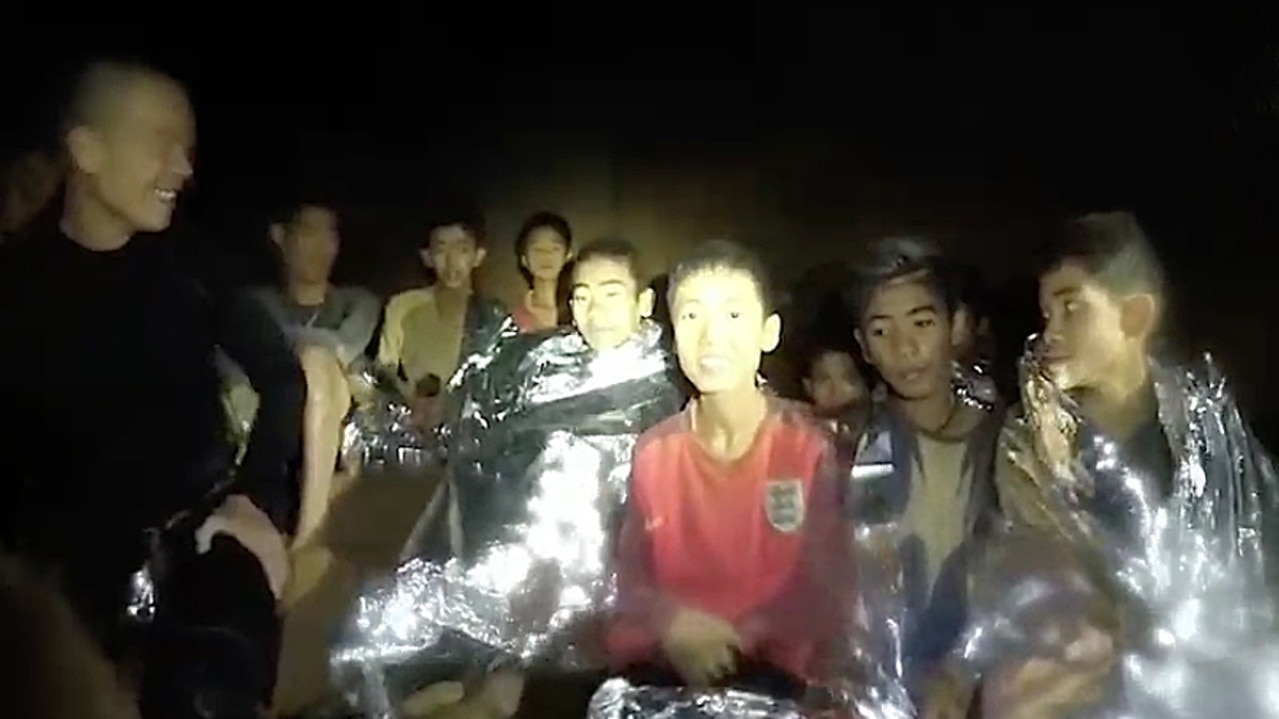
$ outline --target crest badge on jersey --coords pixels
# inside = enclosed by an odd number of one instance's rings
[[[779,532],[787,534],[796,532],[803,526],[806,510],[804,487],[802,480],[796,479],[769,481],[765,489],[765,514],[770,525]]]

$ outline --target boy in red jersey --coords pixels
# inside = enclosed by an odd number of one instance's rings
[[[776,348],[782,323],[770,304],[767,274],[757,257],[731,242],[708,242],[672,272],[668,294],[680,367],[699,392],[683,411],[642,434],[634,451],[628,507],[618,542],[618,615],[609,634],[609,651],[615,667],[632,672],[642,666],[646,683],[662,682],[663,670],[674,669],[683,683],[693,686],[731,686],[789,694],[824,677],[844,635],[851,563],[839,505],[833,448],[827,435],[797,407],[767,395],[755,382],[763,353]]]

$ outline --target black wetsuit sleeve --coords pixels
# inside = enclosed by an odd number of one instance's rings
[[[259,396],[259,406],[246,452],[240,466],[240,478],[244,493],[285,532],[290,510],[293,477],[291,469],[300,450],[302,415],[305,398],[305,381],[295,355],[281,330],[260,304],[244,290],[226,290],[217,301],[217,343],[244,371],[250,383]]]

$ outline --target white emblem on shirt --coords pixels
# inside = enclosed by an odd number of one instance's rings
[[[789,534],[796,532],[802,527],[805,517],[806,506],[805,502],[804,483],[799,479],[786,479],[767,482],[765,488],[765,514],[770,525],[779,532]]]

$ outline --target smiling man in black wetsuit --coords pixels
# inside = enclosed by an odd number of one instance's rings
[[[295,358],[279,329],[257,303],[233,290],[224,264],[188,253],[193,248],[173,238],[138,236],[168,230],[177,197],[191,177],[195,129],[192,107],[181,84],[157,71],[133,64],[99,62],[86,69],[75,89],[62,130],[70,168],[60,223],[34,235],[0,260],[0,329],[9,349],[0,361],[0,389],[11,417],[3,441],[6,530],[20,554],[53,572],[80,617],[114,660],[142,664],[141,703],[147,717],[239,719],[256,716],[271,689],[276,635],[275,601],[288,570],[281,530],[289,500],[289,466],[297,452],[304,383]],[[262,400],[246,457],[236,468],[214,355],[219,347],[242,366]],[[148,557],[148,536],[160,536],[164,571],[160,573],[158,613],[145,641],[121,628],[132,574]]]

